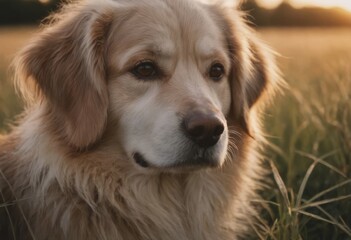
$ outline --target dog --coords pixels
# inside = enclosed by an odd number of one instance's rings
[[[39,34],[14,59],[15,85],[26,101],[26,109],[18,123],[8,135],[0,137],[1,194],[6,207],[2,207],[2,236],[19,239],[85,240],[136,239],[188,240],[239,239],[249,233],[258,209],[256,202],[264,173],[259,152],[265,142],[260,125],[260,114],[279,83],[279,74],[272,51],[256,37],[239,10],[226,8],[218,4],[207,4],[192,0],[97,0],[68,3],[49,19]]]

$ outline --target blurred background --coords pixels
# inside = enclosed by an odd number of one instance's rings
[[[246,12],[248,23],[258,30],[258,35],[278,53],[277,60],[286,81],[289,85],[275,100],[266,113],[265,122],[267,137],[270,142],[265,153],[267,168],[272,169],[268,189],[262,193],[265,200],[257,200],[257,205],[264,206],[262,214],[253,228],[256,235],[253,239],[266,239],[289,240],[293,239],[344,240],[351,239],[351,0],[250,0],[238,2],[226,0]],[[39,25],[46,16],[57,9],[62,3],[58,0],[0,0],[0,133],[7,133],[15,120],[15,116],[23,110],[22,103],[15,93],[11,83],[10,62],[15,54],[39,29]]]

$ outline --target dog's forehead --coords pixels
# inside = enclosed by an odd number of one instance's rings
[[[152,51],[164,56],[170,56],[181,49],[185,49],[193,51],[198,54],[207,56],[217,52],[219,46],[224,46],[224,38],[223,34],[211,16],[208,9],[198,2],[185,0],[153,0],[147,1],[133,2],[131,14],[116,30],[116,39],[119,49],[127,50],[131,53],[137,51],[142,48],[147,48]]]

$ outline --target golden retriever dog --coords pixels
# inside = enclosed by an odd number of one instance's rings
[[[258,40],[246,24],[238,10],[225,8],[217,4],[207,4],[192,0],[96,0],[69,3],[53,16],[42,30],[19,54],[14,63],[16,84],[27,102],[26,110],[12,132],[0,140],[1,195],[8,207],[1,209],[8,228],[2,224],[1,232],[10,238],[48,240],[127,240],[131,239],[168,240],[192,240],[239,239],[250,229],[257,207],[254,201],[263,176],[259,151],[264,141],[260,128],[259,116],[265,101],[278,81],[279,77],[272,55],[268,48]]]

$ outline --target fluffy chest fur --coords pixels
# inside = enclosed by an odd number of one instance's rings
[[[142,174],[133,172],[127,164],[116,164],[117,152],[106,147],[99,148],[78,158],[68,155],[57,154],[57,151],[62,151],[54,142],[45,140],[45,131],[39,130],[40,123],[38,122],[37,134],[32,134],[30,139],[25,138],[26,134],[3,140],[0,155],[0,165],[6,176],[6,184],[3,180],[2,185],[11,185],[11,189],[4,192],[8,201],[18,201],[15,206],[10,207],[12,220],[16,223],[16,231],[20,239],[31,239],[31,232],[38,239],[217,239],[231,239],[244,230],[243,226],[249,218],[243,214],[250,208],[247,195],[253,196],[251,191],[240,192],[238,189],[251,187],[248,181],[240,177],[240,171],[246,171],[247,162],[235,163],[229,159],[223,168],[187,173],[154,173]],[[5,165],[8,160],[12,161],[12,165]],[[26,129],[24,133],[34,131]],[[35,126],[32,121],[30,126]]]

